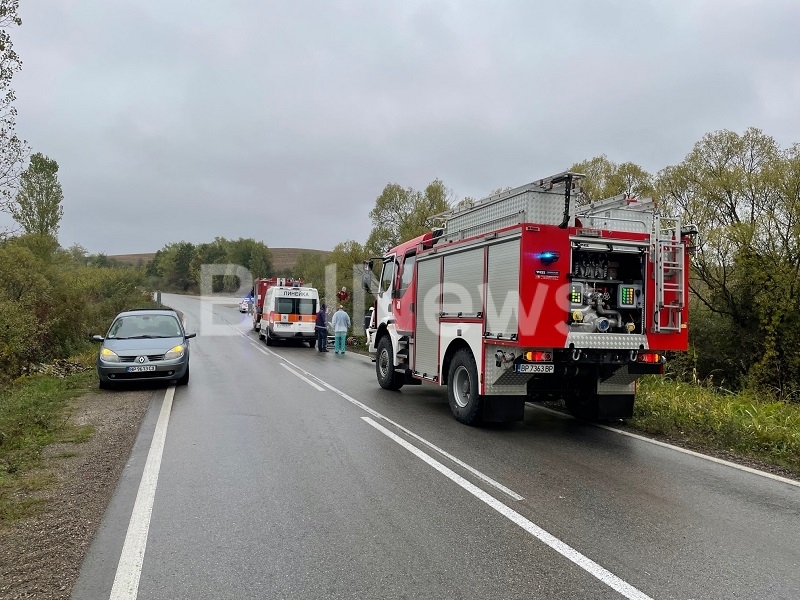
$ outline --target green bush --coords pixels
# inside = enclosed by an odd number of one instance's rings
[[[154,305],[143,293],[144,270],[126,267],[92,266],[74,254],[60,249],[46,236],[22,236],[11,240],[0,246],[0,310],[4,320],[0,324],[0,385],[16,377],[28,363],[67,357],[88,349],[90,334],[104,333],[115,315],[121,310]]]

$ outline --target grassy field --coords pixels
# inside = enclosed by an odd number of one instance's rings
[[[274,270],[279,272],[288,269],[293,269],[299,256],[303,252],[313,252],[318,253],[324,257],[328,255],[329,251],[297,248],[269,248],[272,254]],[[139,254],[131,254],[111,255],[107,257],[125,265],[137,266],[141,265],[143,266],[155,256],[155,253],[143,253]]]

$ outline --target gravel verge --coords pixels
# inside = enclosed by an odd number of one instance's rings
[[[42,475],[51,475],[56,483],[35,495],[43,504],[43,510],[35,516],[6,525],[0,525],[0,599],[35,598],[39,600],[67,599],[78,577],[83,558],[96,531],[129,456],[152,395],[152,390],[131,390],[112,393],[90,392],[71,402],[70,420],[78,426],[93,425],[94,433],[88,440],[80,443],[61,443],[48,446],[43,457]]]

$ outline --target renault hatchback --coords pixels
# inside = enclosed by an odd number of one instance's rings
[[[121,312],[113,321],[105,337],[96,335],[91,338],[101,344],[97,359],[97,366],[100,388],[107,389],[125,381],[174,381],[180,386],[189,382],[189,339],[196,337],[195,333],[186,333],[177,312],[167,309],[147,309]]]

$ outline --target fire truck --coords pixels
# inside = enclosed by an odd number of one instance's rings
[[[662,216],[653,200],[620,196],[577,207],[581,174],[566,171],[441,214],[441,226],[389,250],[383,258],[366,261],[364,284],[376,297],[368,334],[369,351],[375,358],[377,381],[383,389],[398,390],[404,385],[424,383],[447,386],[450,408],[456,420],[468,424],[522,420],[525,402],[562,398],[570,414],[589,421],[632,417],[636,382],[642,375],[663,373],[666,352],[688,349],[688,263],[697,228],[681,225],[680,218]],[[377,290],[368,284],[376,260],[383,261]]]
[[[311,287],[304,287],[302,279],[282,278],[273,278],[265,279],[259,278],[254,281],[252,318],[253,328],[268,346],[279,340],[307,341],[313,349],[316,338],[315,329],[315,318],[319,303],[318,291]]]

